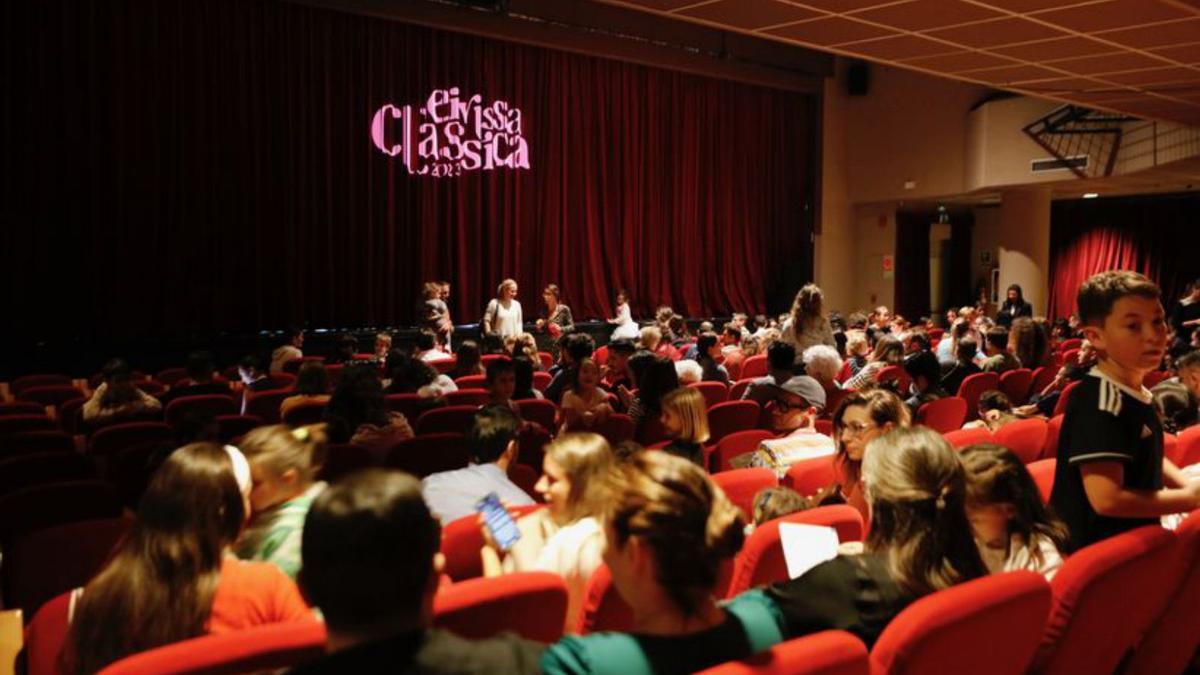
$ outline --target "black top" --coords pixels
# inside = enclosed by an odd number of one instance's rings
[[[767,587],[766,592],[779,606],[785,618],[788,638],[794,638],[830,629],[846,630],[860,638],[868,647],[872,646],[889,622],[901,611],[917,598],[896,583],[888,569],[886,553],[868,553],[856,556],[839,556],[816,566],[799,578]]]
[[[704,453],[703,446],[698,443],[688,443],[681,440],[674,440],[663,448],[663,451],[683,458],[691,461],[699,466],[704,467]]]
[[[957,362],[942,378],[940,383],[942,388],[951,395],[957,395],[962,382],[970,375],[983,372],[974,362],[969,362],[965,364],[961,362]]]
[[[1141,490],[1157,490],[1162,489],[1163,431],[1153,403],[1148,403],[1131,394],[1130,390],[1093,370],[1073,391],[1068,402],[1060,434],[1051,504],[1068,527],[1070,547],[1072,551],[1128,530],[1158,522],[1158,518],[1120,518],[1101,516],[1094,511],[1084,490],[1080,467],[1089,462],[1120,462],[1124,469],[1124,488]]]
[[[466,640],[442,630],[432,629],[427,631],[408,632],[389,638],[364,644],[340,651],[300,666],[289,672],[297,675],[386,673],[391,674],[533,674],[539,672],[538,659],[545,646],[506,634],[485,640]]]
[[[1033,313],[1032,305],[1024,300],[1020,300],[1014,303],[1006,299],[998,311],[996,318],[996,323],[1005,327],[1009,327],[1014,319],[1022,316],[1031,317]]]

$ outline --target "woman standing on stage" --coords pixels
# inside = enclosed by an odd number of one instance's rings
[[[560,303],[560,288],[555,284],[548,284],[543,291],[543,296],[547,309],[547,318],[539,318],[536,323],[538,331],[546,330],[552,338],[558,339],[561,335],[575,331],[571,310],[567,305]]]
[[[628,339],[636,340],[639,336],[640,332],[638,324],[632,319],[627,292],[623,289],[618,291],[617,298],[616,317],[608,319],[608,323],[616,325],[611,340]]]
[[[510,278],[501,282],[497,290],[497,298],[492,299],[487,306],[483,320],[483,334],[488,335],[494,335],[501,338],[514,337],[523,332],[523,317],[521,305],[516,298],[518,290],[517,282]]]

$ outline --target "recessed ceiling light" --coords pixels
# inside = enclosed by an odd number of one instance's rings
[[[1099,197],[1099,193],[1093,192],[1083,193],[1082,198],[1087,199],[1091,199]]]

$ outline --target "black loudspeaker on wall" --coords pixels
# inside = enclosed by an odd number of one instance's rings
[[[864,61],[859,60],[851,62],[846,71],[846,87],[848,96],[864,96],[869,92],[870,78],[870,67],[868,63]]]

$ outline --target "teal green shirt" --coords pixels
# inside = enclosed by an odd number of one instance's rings
[[[313,502],[326,486],[325,482],[316,482],[300,495],[274,507],[254,515],[250,524],[235,547],[235,555],[244,560],[256,560],[274,563],[294,580],[301,566],[301,544],[304,521]]]
[[[784,618],[775,603],[760,591],[754,590],[742,594],[725,605],[726,620],[713,628],[688,635],[660,636],[617,633],[597,633],[584,636],[566,636],[543,652],[540,661],[542,672],[548,675],[564,674],[663,675],[670,673],[690,673],[766,650],[783,640]]]

